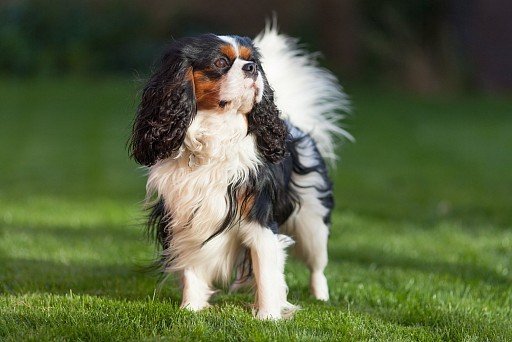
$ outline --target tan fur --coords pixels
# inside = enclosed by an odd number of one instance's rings
[[[219,105],[220,98],[219,97],[219,92],[222,86],[223,78],[219,80],[212,80],[207,77],[204,72],[196,69],[193,73],[194,83],[194,87],[196,98],[197,106],[198,110],[205,110],[216,109]]]

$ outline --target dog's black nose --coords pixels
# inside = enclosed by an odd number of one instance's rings
[[[255,77],[257,74],[257,66],[255,62],[248,62],[242,66],[242,70],[243,70],[246,76],[246,77],[250,77],[255,78]]]

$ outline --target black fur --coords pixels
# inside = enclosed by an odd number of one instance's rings
[[[277,163],[285,157],[286,149],[287,128],[284,122],[280,117],[280,113],[274,102],[274,93],[269,84],[260,66],[261,71],[264,81],[264,89],[262,101],[254,106],[248,117],[248,129],[249,133],[255,134],[258,148],[261,154],[271,163]]]
[[[332,184],[329,178],[326,165],[316,146],[315,142],[310,136],[288,122],[286,122],[287,129],[290,133],[286,142],[286,156],[279,164],[268,163],[261,169],[256,178],[251,180],[252,190],[256,198],[248,219],[255,221],[266,227],[278,226],[283,224],[300,204],[300,197],[294,189],[291,184],[298,188],[315,188],[321,195],[320,199],[324,207],[329,209],[324,218],[324,222],[329,224],[334,201],[332,194]],[[321,178],[321,184],[299,184],[293,180],[292,174],[305,175],[316,172]],[[312,158],[314,164],[307,167],[300,162],[300,156]]]
[[[163,249],[167,249],[169,247],[169,243],[171,239],[171,234],[172,232],[167,229],[168,226],[171,221],[170,215],[166,212],[164,200],[160,199],[149,208],[149,212],[147,226],[148,230],[147,231],[149,237],[154,237],[157,243],[161,245]]]
[[[323,218],[324,223],[330,226],[331,220],[331,212],[334,206],[333,188],[332,183],[328,174],[328,170],[326,164],[319,151],[314,140],[306,133],[288,123],[289,130],[294,138],[292,141],[292,146],[289,146],[288,150],[291,155],[293,173],[302,176],[312,173],[317,173],[321,178],[321,182],[314,184],[299,184],[293,180],[289,180],[298,188],[314,188],[321,194],[319,198],[323,206],[329,210]],[[301,163],[299,159],[301,157],[307,157],[314,162],[311,165],[306,167]]]
[[[183,55],[182,46],[178,45],[172,47],[163,57],[159,69],[151,78],[143,90],[141,101],[133,127],[133,131],[130,146],[132,156],[139,164],[151,166],[158,160],[171,156],[181,145],[185,137],[185,133],[195,114],[196,108],[193,84],[189,74],[192,70],[190,63]]]

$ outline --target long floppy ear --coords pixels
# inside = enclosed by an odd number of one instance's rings
[[[279,116],[280,112],[274,102],[274,93],[269,84],[261,68],[260,69],[264,82],[264,90],[261,102],[255,104],[248,116],[248,132],[256,135],[257,146],[261,154],[271,163],[277,163],[284,158],[286,151],[286,140],[288,133],[285,123]]]
[[[184,140],[186,132],[196,112],[196,103],[194,91],[193,72],[191,65],[184,55],[182,45],[176,41],[163,56],[159,68],[152,76],[143,90],[141,100],[133,126],[130,147],[132,157],[140,164],[150,166],[154,164],[159,160],[169,157],[179,149]]]

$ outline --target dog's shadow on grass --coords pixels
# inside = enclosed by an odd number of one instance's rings
[[[330,256],[331,262],[347,262],[374,269],[391,269],[415,271],[442,276],[448,276],[453,278],[457,278],[465,282],[471,282],[484,283],[492,285],[502,285],[509,286],[512,281],[512,278],[503,275],[494,270],[475,264],[460,262],[450,262],[427,260],[420,258],[413,258],[402,255],[392,255],[381,250],[360,247],[356,249],[349,249],[345,250],[339,249],[330,252]]]

